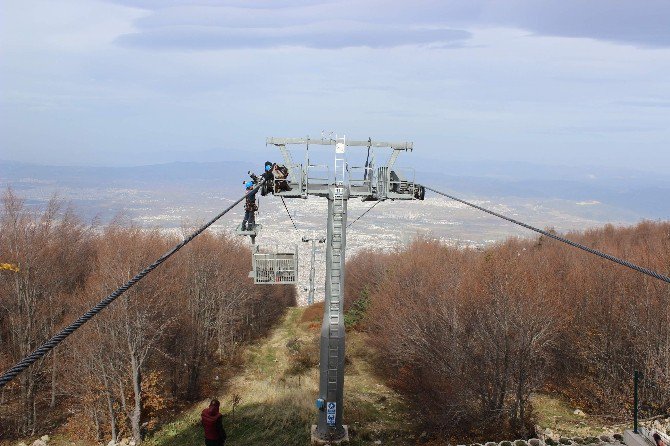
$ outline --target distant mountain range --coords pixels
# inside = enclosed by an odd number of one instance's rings
[[[0,182],[5,183],[21,184],[35,180],[40,182],[69,187],[104,187],[115,186],[151,188],[174,184],[187,184],[205,181],[214,184],[219,183],[228,187],[239,184],[247,177],[246,172],[256,167],[252,163],[236,162],[217,162],[205,163],[183,162],[125,167],[83,166],[53,166],[5,161],[0,161]]]
[[[641,219],[670,219],[670,175],[594,167],[576,167],[512,162],[451,162],[438,169],[435,160],[420,159],[416,160],[416,181],[468,198],[495,200],[517,199],[538,201],[563,200],[587,207],[601,207],[605,210],[598,219],[606,218],[610,212],[612,221],[637,221]],[[95,190],[132,189],[142,191],[194,194],[213,191],[228,192],[240,191],[248,170],[260,171],[261,164],[249,162],[184,162],[128,167],[51,166],[7,161],[0,161],[0,187],[10,186],[34,199],[58,191],[66,199],[90,201],[100,197]]]

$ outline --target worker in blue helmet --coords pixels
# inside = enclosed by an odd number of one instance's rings
[[[273,193],[292,190],[287,179],[289,172],[288,168],[286,166],[266,161],[264,167],[264,172],[262,176],[265,180],[264,190],[262,191],[262,195],[264,195],[269,191]]]
[[[271,192],[273,188],[273,182],[274,180],[272,171],[274,163],[270,161],[266,161],[264,166],[264,170],[261,176],[265,181],[264,182],[261,189],[261,195],[264,196]]]
[[[255,227],[255,213],[258,209],[258,206],[256,202],[256,194],[257,190],[254,190],[254,182],[249,180],[244,183],[247,193],[245,201],[245,213],[244,218],[242,224],[242,231],[252,231]]]
[[[274,164],[270,161],[266,161],[264,166],[264,170],[261,176],[264,179],[269,183],[273,178],[273,174],[272,172]]]

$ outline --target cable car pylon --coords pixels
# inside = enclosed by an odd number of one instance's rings
[[[369,139],[358,141],[334,137],[317,139],[303,138],[270,138],[266,139],[266,144],[276,146],[282,154],[288,171],[288,188],[273,193],[283,198],[307,198],[311,195],[326,198],[328,203],[326,250],[326,268],[324,308],[320,342],[320,377],[319,394],[316,400],[317,422],[311,429],[311,441],[313,445],[339,444],[349,442],[348,428],[343,423],[343,398],[345,351],[344,299],[347,214],[347,206],[349,198],[358,197],[364,201],[407,200],[424,199],[424,187],[414,183],[413,171],[410,175],[395,168],[395,162],[401,152],[412,151],[414,145],[409,142],[391,143]],[[309,149],[314,146],[335,146],[334,175],[323,178],[312,173],[320,167],[309,162]],[[369,151],[365,166],[349,166],[346,159],[347,147],[365,147]],[[296,164],[286,146],[290,145],[302,145],[306,147],[305,164]],[[375,167],[374,150],[384,148],[393,150],[385,165]]]

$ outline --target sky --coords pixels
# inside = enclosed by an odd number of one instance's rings
[[[62,165],[132,165],[184,161],[225,161],[267,157],[266,136],[317,136],[332,131],[350,138],[413,141],[416,155],[439,164],[453,160],[499,160],[568,165],[594,165],[670,172],[670,0],[424,0],[402,1],[356,0],[311,1],[301,0],[117,0],[0,0],[0,159]]]

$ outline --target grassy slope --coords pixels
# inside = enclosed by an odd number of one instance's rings
[[[622,433],[624,429],[631,429],[630,423],[614,423],[610,420],[590,414],[578,415],[574,413],[576,408],[571,406],[565,399],[552,395],[542,394],[538,394],[533,396],[531,400],[537,420],[537,425],[543,428],[548,428],[558,435],[565,437],[577,437],[598,436],[602,434]]]
[[[309,426],[315,422],[315,401],[318,391],[318,369],[314,366],[299,376],[286,373],[289,366],[289,341],[299,339],[306,345],[313,345],[315,364],[318,360],[317,344],[320,328],[319,307],[309,308],[293,308],[288,310],[281,324],[268,336],[246,350],[246,365],[243,372],[224,385],[227,390],[219,395],[230,445],[259,445],[278,446],[307,445],[309,440]],[[401,398],[374,375],[366,359],[369,355],[362,335],[350,331],[347,335],[347,351],[348,359],[345,381],[345,422],[350,426],[352,445],[368,445],[379,439],[385,445],[400,445],[415,444],[413,420]],[[598,417],[574,415],[574,408],[562,399],[547,395],[535,395],[532,401],[541,428],[550,428],[557,434],[568,437],[598,435],[604,432],[621,432],[626,426],[613,425]],[[164,425],[146,441],[149,446],[181,446],[203,444],[200,423],[200,412],[207,404],[206,400],[181,413],[171,422]],[[57,434],[50,442],[52,446],[71,445],[71,439]],[[232,401],[234,394],[240,397],[240,403],[232,416]],[[0,445],[14,445],[18,442],[0,441]],[[498,438],[491,441],[506,440]]]
[[[305,445],[309,443],[309,426],[315,422],[315,401],[318,391],[318,369],[314,366],[301,375],[288,375],[289,359],[288,342],[297,338],[305,344],[318,343],[319,323],[301,321],[304,309],[292,308],[287,313],[281,325],[273,331],[267,339],[248,349],[245,371],[231,380],[225,395],[219,395],[224,415],[224,421],[231,445]],[[364,361],[365,345],[356,333],[350,333],[347,339],[348,364],[345,379],[345,423],[350,425],[352,445],[370,444],[379,439],[386,445],[398,445],[412,443],[411,420],[400,397],[372,375],[369,364]],[[180,416],[174,421],[164,426],[149,439],[148,444],[154,446],[184,446],[202,443],[202,430],[199,423],[199,414],[207,402],[203,402]],[[232,399],[236,394],[241,400],[232,416]],[[314,349],[314,354],[318,356],[318,350]]]

